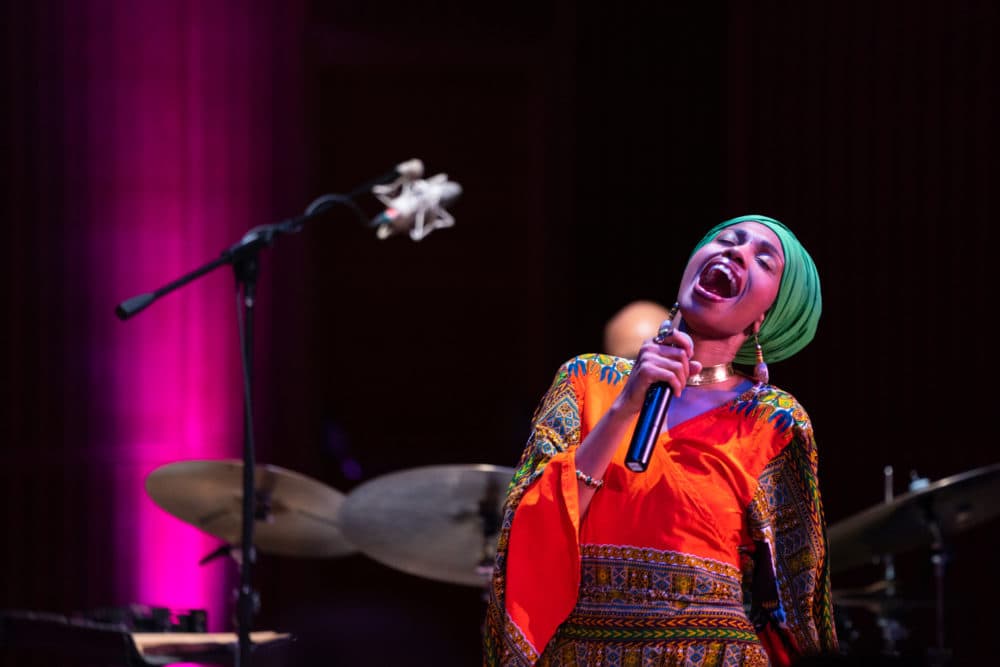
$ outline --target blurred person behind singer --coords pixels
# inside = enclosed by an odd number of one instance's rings
[[[668,318],[669,310],[661,304],[647,300],[638,300],[629,303],[615,313],[605,326],[603,333],[604,352],[610,355],[631,359],[635,359],[643,342],[655,336],[662,322]]]

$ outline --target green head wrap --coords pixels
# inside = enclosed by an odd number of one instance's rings
[[[822,300],[818,273],[812,258],[792,232],[782,223],[769,217],[758,215],[747,215],[728,220],[717,225],[708,232],[695,247],[696,251],[711,240],[724,228],[742,222],[757,222],[771,229],[780,240],[785,257],[785,264],[777,295],[760,329],[758,336],[766,362],[776,362],[790,357],[803,348],[811,341],[815,334],[822,307]],[[734,360],[738,364],[752,365],[756,362],[754,342],[751,337],[739,350]]]

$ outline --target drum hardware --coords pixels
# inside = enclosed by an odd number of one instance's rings
[[[878,563],[885,554],[900,554],[931,545],[936,541],[964,531],[993,518],[1000,512],[1000,464],[995,464],[931,482],[919,477],[912,478],[909,492],[862,511],[830,526],[828,530],[831,570],[835,574],[868,564]]]
[[[49,658],[49,664],[82,664],[112,667],[156,667],[181,663],[236,667],[241,657],[238,651],[238,635],[234,633],[209,633],[178,628],[167,631],[144,629],[142,619],[138,619],[138,628],[131,625],[142,612],[133,607],[101,610],[92,615],[103,620],[24,610],[0,610],[0,649],[13,651],[13,655],[38,654]],[[268,659],[268,664],[284,664],[284,655],[293,638],[290,634],[267,631],[249,632],[253,655]],[[158,616],[161,608],[143,608]],[[111,620],[120,613],[124,621]]]
[[[294,557],[334,557],[356,552],[356,548],[347,541],[340,528],[339,513],[345,495],[314,479],[274,465],[260,464],[254,466],[253,496],[251,510],[254,521],[254,548],[263,553]],[[243,531],[242,520],[245,507],[243,489],[244,465],[240,460],[186,460],[163,465],[153,470],[146,478],[146,492],[161,509],[207,533],[224,540],[223,544],[199,560],[199,566],[223,556],[230,556],[242,569],[244,549],[239,545]],[[244,613],[259,614],[260,596],[256,590],[240,592],[237,603],[250,605]],[[242,631],[236,665],[245,665],[248,635]],[[241,627],[241,621],[237,618],[235,627]]]
[[[994,464],[932,482],[912,472],[907,493],[892,497],[892,468],[887,466],[883,472],[885,480],[884,501],[830,526],[828,536],[832,574],[872,563],[882,563],[884,579],[876,583],[877,595],[872,596],[874,589],[866,591],[864,597],[834,590],[834,606],[864,606],[875,613],[883,635],[883,652],[887,655],[895,655],[898,642],[908,634],[894,613],[901,610],[929,606],[934,608],[934,645],[927,651],[930,667],[939,667],[949,664],[951,653],[945,646],[944,620],[945,599],[944,595],[945,569],[950,560],[947,543],[949,537],[994,518],[1000,511],[1000,464]],[[929,549],[934,581],[934,601],[929,604],[898,599],[894,556],[922,547]]]
[[[239,548],[229,543],[224,543],[207,554],[199,560],[199,565],[205,565],[215,559],[226,556],[231,556],[238,565],[241,559],[239,551]]]
[[[335,557],[357,552],[341,531],[339,513],[345,495],[314,479],[274,465],[258,464],[254,471],[253,515],[255,523],[255,546],[260,552],[293,557]],[[238,460],[188,460],[163,465],[151,472],[146,479],[146,492],[161,509],[209,534],[226,542],[200,560],[201,565],[226,554],[239,561],[240,551],[243,463]]]
[[[139,604],[132,604],[124,606],[99,608],[92,610],[81,615],[84,620],[121,626],[136,632],[177,632],[200,633],[207,632],[207,612],[203,609],[177,609]]]
[[[900,622],[895,615],[877,611],[877,623],[881,632],[883,643],[883,653],[887,655],[898,655],[897,646],[899,642],[906,639],[910,633]],[[883,566],[885,589],[885,594],[888,600],[894,600],[896,593],[896,577],[893,553],[887,552],[881,555]],[[894,498],[894,471],[892,465],[888,465],[883,468],[883,503],[891,503]]]
[[[505,491],[514,473],[514,469],[483,464],[455,464],[427,466],[386,474],[363,483],[347,494],[340,513],[342,528],[346,538],[363,553],[375,560],[400,571],[434,580],[486,589],[495,557]]]
[[[925,612],[933,608],[934,601],[908,597],[898,583],[879,580],[867,585],[849,589],[837,589],[833,591],[834,614],[842,652],[850,655],[873,650],[883,657],[899,657],[904,643],[911,638],[911,632],[904,620],[908,615]],[[879,639],[877,647],[866,642],[866,635],[870,632]]]

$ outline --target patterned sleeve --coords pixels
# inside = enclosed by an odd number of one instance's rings
[[[782,400],[780,405],[776,403],[771,417],[791,432],[791,440],[765,468],[759,479],[758,489],[748,509],[750,535],[754,542],[753,554],[748,564],[752,620],[775,666],[789,664],[806,655],[831,653],[837,650],[837,640],[834,628],[826,529],[817,475],[818,455],[809,417],[797,402]]]
[[[509,487],[504,505],[493,578],[491,583],[484,635],[484,665],[530,665],[536,660],[538,651],[526,639],[522,631],[512,620],[507,610],[507,569],[512,526],[515,515],[527,490],[541,478],[554,458],[560,458],[580,443],[580,403],[583,384],[573,381],[586,371],[587,361],[586,357],[577,357],[561,365],[553,382],[536,409],[529,438]]]

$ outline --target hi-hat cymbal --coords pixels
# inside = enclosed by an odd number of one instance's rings
[[[421,467],[383,475],[360,485],[348,493],[341,509],[341,520],[345,535],[362,552],[379,562],[408,573],[436,580],[465,585],[484,587],[488,582],[495,554],[502,507],[508,485],[514,473],[514,469],[482,464],[458,464]]]
[[[923,546],[931,546],[948,536],[955,534],[995,517],[1000,511],[1000,464],[995,464],[942,479],[889,501],[872,507],[830,526],[828,530],[831,570],[835,573],[874,562],[883,554],[898,554]]]
[[[272,465],[254,464],[255,500],[254,544],[262,552],[288,556],[327,557],[352,553],[357,550],[343,535],[338,517],[344,498],[344,494],[301,474]],[[189,460],[164,465],[151,472],[146,479],[147,493],[158,506],[178,518],[210,534],[233,544],[240,544],[242,532],[243,462],[238,460]]]

